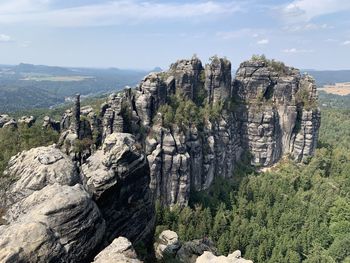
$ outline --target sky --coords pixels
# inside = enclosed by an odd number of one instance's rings
[[[158,66],[167,69],[170,64],[181,58],[190,58],[195,53],[205,64],[212,55],[225,56],[231,60],[233,68],[237,68],[241,62],[248,59],[254,54],[264,54],[268,57],[283,61],[288,65],[304,69],[350,69],[350,0],[240,0],[230,1],[226,0],[214,1],[200,0],[196,1],[176,0],[167,1],[117,0],[0,0],[0,64],[10,64],[27,63],[62,66],[91,67],[113,67],[133,69],[151,69]]]

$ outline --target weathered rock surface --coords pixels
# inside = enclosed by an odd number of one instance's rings
[[[30,127],[34,124],[36,120],[34,116],[22,116],[17,122],[19,123],[17,124],[25,125],[29,127]]]
[[[141,263],[141,261],[137,259],[137,256],[135,251],[130,241],[124,237],[118,237],[107,247],[100,252],[94,259],[93,263]]]
[[[164,230],[159,236],[158,240],[154,245],[155,252],[156,258],[160,260],[161,259],[165,257],[175,257],[177,252],[181,246],[176,232],[169,230]]]
[[[39,191],[47,185],[58,183],[62,185],[73,185],[80,182],[80,177],[75,166],[68,156],[63,153],[53,145],[51,146],[34,148],[27,151],[24,151],[12,157],[9,162],[7,168],[4,173],[5,176],[14,180],[14,183],[11,185],[6,194],[7,202],[7,206],[20,200],[30,195],[35,191]]]
[[[0,117],[0,128],[2,128],[5,124],[11,120],[11,117],[9,115],[5,114],[1,114]]]
[[[215,247],[213,242],[207,238],[194,240],[182,243],[179,240],[177,233],[173,231],[169,230],[164,230],[159,236],[157,240],[154,244],[155,255],[157,259],[165,262],[174,260],[185,263],[192,263],[196,262],[196,259],[206,251],[210,251],[212,255],[217,255],[217,251]]]
[[[58,121],[53,120],[53,119],[48,116],[46,116],[43,118],[43,122],[42,127],[45,129],[51,129],[56,131],[60,131],[60,122]]]
[[[208,103],[216,103],[230,97],[231,93],[231,82],[232,84],[231,75],[231,62],[224,58],[213,57],[211,63],[206,65],[205,70],[205,88],[208,93]]]
[[[78,262],[90,256],[94,248],[101,242],[105,229],[105,223],[98,208],[89,195],[79,183],[73,186],[53,184],[33,193],[12,206],[6,213],[5,218],[10,224],[0,229],[0,258],[4,262],[48,262]]]
[[[253,261],[249,260],[247,260],[241,257],[241,252],[238,250],[227,256],[228,257],[222,256],[216,256],[210,252],[208,251],[206,251],[200,256],[196,259],[196,263],[253,263]]]
[[[189,60],[180,60],[173,64],[168,71],[148,74],[135,90],[128,89],[124,92],[110,96],[107,103],[102,106],[102,141],[110,134],[117,132],[130,132],[142,145],[150,167],[150,187],[155,196],[164,205],[172,206],[176,204],[184,206],[188,203],[190,188],[197,191],[207,189],[216,177],[228,178],[234,176],[235,164],[245,156],[251,156],[252,165],[265,167],[273,165],[285,155],[290,155],[298,161],[306,161],[315,151],[320,121],[320,113],[317,107],[317,93],[314,81],[309,75],[301,75],[299,70],[262,59],[243,62],[240,66],[233,81],[231,74],[231,63],[226,59],[213,57],[210,64],[206,65],[204,69],[199,59],[194,57]],[[180,127],[175,122],[169,127],[164,124],[164,116],[158,113],[159,107],[171,101],[171,94],[182,93],[185,99],[189,99],[198,104],[202,98],[212,107],[223,108],[215,119],[206,116],[201,127],[192,124],[187,127]]]
[[[112,133],[106,137],[101,149],[96,151],[86,162],[82,167],[82,172],[86,179],[86,185],[96,201],[106,221],[107,228],[106,237],[110,242],[117,236],[125,236],[133,242],[139,241],[143,238],[148,235],[153,227],[155,218],[153,199],[149,187],[149,168],[141,146],[136,141],[133,135],[125,133]]]
[[[187,263],[192,263],[196,262],[196,259],[200,256],[206,251],[208,251],[215,255],[217,255],[217,251],[215,247],[213,242],[208,239],[200,239],[196,240],[190,241],[184,243],[178,251],[176,255],[176,257],[180,262]]]
[[[233,86],[235,92],[239,99],[245,102],[248,106],[242,107],[240,117],[242,124],[242,144],[244,149],[248,149],[252,156],[252,165],[269,166],[275,164],[284,154],[291,154],[297,161],[302,161],[313,155],[316,145],[320,123],[320,112],[317,106],[317,97],[316,86],[313,78],[308,75],[301,75],[300,71],[280,64],[277,68],[265,61],[258,61],[251,60],[242,63],[237,71],[235,82]]]
[[[168,74],[174,78],[175,90],[177,91],[181,91],[184,95],[186,97],[193,100],[198,94],[201,85],[203,85],[203,81],[201,79],[201,74],[203,71],[203,67],[201,62],[198,58],[194,57],[190,60],[180,60],[171,65]]]

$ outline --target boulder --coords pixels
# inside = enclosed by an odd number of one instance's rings
[[[180,261],[184,263],[194,263],[198,257],[202,255],[205,251],[209,251],[215,255],[217,255],[217,251],[212,241],[206,238],[204,239],[199,239],[191,241],[185,242],[178,251],[176,255],[176,258]]]
[[[230,253],[227,257],[223,256],[216,256],[212,253],[208,251],[206,251],[200,256],[196,259],[196,263],[253,263],[253,261],[249,260],[247,260],[241,257],[241,253],[238,249],[231,254]]]
[[[141,261],[137,259],[137,256],[135,251],[130,241],[124,237],[119,237],[115,239],[114,239],[112,243],[100,252],[94,259],[93,263],[141,263]]]
[[[60,131],[60,122],[58,121],[53,120],[53,119],[48,116],[45,116],[43,120],[42,128],[43,127],[45,129],[51,129],[55,131]]]
[[[159,235],[158,240],[154,245],[156,258],[160,260],[160,259],[170,257],[175,257],[176,253],[179,249],[181,246],[176,232],[169,230],[165,230]]]
[[[0,128],[2,128],[5,124],[6,123],[10,121],[11,119],[11,117],[9,115],[5,114],[1,114],[0,117]]]
[[[30,127],[34,124],[36,120],[34,116],[22,116],[17,122],[19,123],[17,124],[25,125],[29,127]]]
[[[47,185],[58,183],[61,185],[73,185],[81,181],[75,165],[67,155],[63,153],[53,145],[50,146],[33,148],[29,150],[19,153],[11,158],[5,171],[4,172],[4,176],[14,181],[7,190],[6,196],[7,198],[7,205],[14,203],[30,195],[35,191],[39,191]]]
[[[85,191],[82,185],[78,184],[71,186],[55,183],[33,193],[15,204],[6,211],[5,217],[9,224],[0,228],[0,258],[6,259],[5,262],[13,262],[12,259],[18,262],[78,262],[88,258],[101,241],[105,230],[105,224],[100,212],[96,205],[91,199],[90,195]]]

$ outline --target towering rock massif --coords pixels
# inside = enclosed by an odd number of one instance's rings
[[[302,161],[313,155],[316,146],[318,131],[320,124],[320,112],[317,106],[317,99],[316,86],[313,79],[308,75],[301,75],[298,69],[286,67],[279,62],[255,60],[242,63],[237,72],[235,81],[233,85],[233,90],[238,98],[247,105],[240,107],[239,116],[243,132],[242,143],[243,149],[249,149],[252,156],[252,162],[254,165],[267,166],[274,164],[285,154],[290,154],[298,161]]]
[[[242,159],[242,154],[249,156],[253,165],[265,167],[273,165],[285,155],[289,155],[298,161],[305,161],[315,150],[320,122],[320,113],[317,107],[317,96],[315,82],[309,75],[301,75],[300,71],[280,63],[262,58],[252,59],[241,64],[233,81],[231,74],[231,64],[227,59],[215,57],[203,68],[201,61],[195,57],[189,60],[180,60],[170,66],[169,71],[149,74],[134,90],[128,89],[124,92],[111,96],[102,109],[102,139],[114,132],[128,132],[134,134],[143,147],[149,164],[151,181],[150,186],[155,196],[164,205],[187,204],[190,191],[208,189],[215,177],[232,177],[236,163]]]

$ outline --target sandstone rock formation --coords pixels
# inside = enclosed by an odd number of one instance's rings
[[[1,114],[0,117],[0,128],[2,128],[5,124],[11,120],[10,116],[6,114]]]
[[[112,133],[106,137],[100,150],[96,151],[86,162],[82,167],[82,172],[86,181],[87,188],[98,205],[106,221],[107,229],[106,234],[107,240],[112,241],[118,235],[122,235],[135,242],[139,241],[150,233],[155,222],[154,205],[149,186],[149,168],[141,147],[136,141],[133,135],[125,133]]]
[[[291,154],[296,160],[300,161],[304,160],[313,155],[316,145],[318,131],[320,124],[320,112],[317,106],[317,99],[316,86],[313,79],[308,75],[301,75],[298,69],[286,67],[282,64],[277,64],[269,65],[269,62],[258,60],[259,61],[250,60],[242,63],[237,71],[236,78],[233,88],[238,98],[248,105],[241,108],[241,119],[243,130],[242,144],[244,149],[249,149],[252,156],[252,163],[255,165],[268,166],[274,164],[285,154]]]
[[[241,257],[241,252],[238,250],[227,256],[228,257],[222,256],[216,256],[212,254],[212,253],[208,251],[204,252],[201,256],[197,258],[196,263],[253,263],[253,261],[249,260],[247,260]]]
[[[149,73],[135,89],[127,89],[123,92],[111,95],[106,103],[102,105],[100,117],[95,116],[95,121],[86,123],[86,128],[97,131],[99,141],[97,145],[103,144],[104,140],[112,133],[131,133],[142,146],[150,168],[150,187],[156,199],[160,200],[162,204],[171,206],[177,204],[184,206],[188,203],[190,190],[203,190],[208,188],[216,177],[228,178],[234,176],[235,164],[246,156],[251,157],[251,164],[261,167],[267,167],[276,163],[286,154],[298,161],[306,161],[313,155],[316,145],[320,123],[320,112],[317,106],[317,93],[314,81],[309,75],[301,75],[300,71],[294,68],[288,67],[281,63],[264,59],[252,59],[241,64],[233,81],[231,74],[231,63],[225,58],[213,57],[210,63],[203,68],[201,61],[194,56],[191,60],[180,60],[174,63],[167,72]],[[159,113],[159,109],[166,104],[176,107],[173,103],[173,94],[181,94],[183,100],[190,100],[200,108],[207,108],[200,125],[191,123],[184,125],[175,121],[169,125],[164,121],[168,116]],[[63,135],[64,141],[74,141],[82,135],[67,132],[71,136]],[[71,118],[77,114],[70,111]],[[215,116],[210,116],[214,110],[216,110]],[[73,150],[67,150],[68,154]]]
[[[135,251],[130,241],[124,237],[118,237],[107,247],[98,254],[94,259],[93,263],[141,263],[141,261],[137,259],[137,256]]]
[[[203,239],[194,240],[183,243],[179,241],[177,233],[173,231],[168,230],[164,230],[159,236],[157,240],[154,244],[155,254],[156,258],[165,262],[174,260],[185,263],[192,263],[196,262],[196,259],[206,251],[209,251],[217,256],[217,251],[215,247],[213,242],[207,238]]]
[[[60,130],[60,122],[58,121],[53,120],[53,119],[48,116],[46,116],[43,118],[43,122],[42,127],[45,129],[52,129],[59,132]]]
[[[165,257],[171,257],[175,258],[177,252],[181,246],[176,232],[169,230],[164,230],[159,236],[158,240],[154,245],[155,252],[156,258],[160,260],[161,259]]]
[[[19,123],[17,124],[25,125],[29,127],[30,127],[34,124],[36,120],[34,116],[22,116],[17,122]]]
[[[12,157],[9,162],[7,168],[4,172],[4,176],[11,178],[14,182],[7,191],[6,195],[7,206],[20,200],[36,191],[40,190],[46,186],[51,184],[58,183],[62,185],[73,185],[81,181],[75,165],[69,158],[53,145],[51,146],[34,148],[27,151],[24,151]]]
[[[11,159],[5,173],[7,177],[14,179],[6,193],[7,198],[5,206],[1,205],[1,209],[5,208],[5,218],[7,225],[0,226],[0,262],[85,262],[115,238],[123,234],[134,242],[145,241],[150,237],[155,222],[154,203],[149,187],[149,170],[146,159],[132,134],[114,133],[106,137],[101,149],[91,156],[87,162],[82,168],[83,174],[77,169],[76,164],[64,153],[54,145],[46,147],[39,147],[18,154]],[[132,257],[130,262],[139,262]]]
[[[198,240],[189,241],[184,243],[178,251],[176,255],[176,257],[180,262],[187,263],[192,263],[196,262],[197,258],[202,255],[205,251],[208,251],[214,255],[217,255],[217,251],[215,246],[213,242],[208,239],[196,239]]]
[[[77,262],[90,256],[92,249],[96,247],[100,242],[104,234],[105,226],[104,221],[98,208],[89,195],[79,183],[74,186],[54,184],[47,186],[23,199],[11,207],[6,213],[5,217],[10,224],[0,228],[0,262]]]

